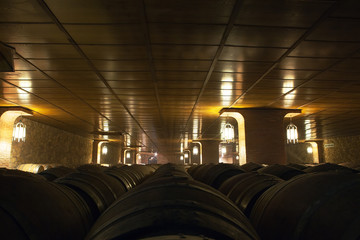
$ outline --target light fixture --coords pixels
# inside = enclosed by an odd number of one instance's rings
[[[108,151],[108,149],[106,145],[105,144],[102,148],[102,154],[106,155]]]
[[[130,152],[127,152],[126,154],[126,158],[129,159],[130,159],[131,155],[130,156]]]
[[[26,132],[26,128],[25,124],[23,124],[21,120],[19,122],[15,124],[13,132],[13,141],[17,141],[18,142],[22,141],[25,142]]]
[[[289,143],[293,143],[294,144],[298,142],[298,134],[297,127],[291,122],[291,118],[290,120],[290,124],[287,126],[286,130],[287,128],[287,141],[288,145]]]
[[[222,155],[225,155],[227,151],[226,146],[222,146],[221,151]]]
[[[188,153],[185,153],[184,156],[186,159],[189,157]]]
[[[188,149],[188,143],[189,139],[188,136],[188,132],[185,132],[184,135],[184,146],[183,144],[184,148],[184,149]]]
[[[194,155],[198,155],[199,151],[199,148],[196,146],[194,146],[193,149],[193,153]]]
[[[184,147],[183,146],[183,142],[181,142],[180,145],[180,152],[183,153]]]
[[[156,151],[154,154],[155,158],[158,154]]]
[[[226,123],[223,127],[222,132],[222,139],[227,142],[233,142],[234,140],[234,128],[230,123]]]
[[[313,153],[313,149],[312,146],[308,146],[310,147],[307,147],[307,152],[308,154],[312,154]]]
[[[184,160],[184,156],[182,154],[180,157],[180,160]]]

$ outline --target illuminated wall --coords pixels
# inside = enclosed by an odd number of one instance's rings
[[[352,163],[355,165],[360,165],[360,136],[350,136],[348,137],[332,138],[324,140],[324,153],[326,162],[335,163],[342,163],[347,162]]]
[[[12,142],[11,159],[12,167],[15,167],[20,164],[25,163],[59,163],[66,166],[74,167],[91,162],[92,148],[92,140],[46,125],[24,118],[22,118],[23,123],[25,123],[27,127],[27,134],[25,142]]]

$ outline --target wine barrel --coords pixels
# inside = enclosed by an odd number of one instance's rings
[[[102,172],[108,168],[108,167],[103,166],[99,164],[85,164],[83,165],[82,165],[78,167],[77,168],[78,171],[93,172]]]
[[[195,239],[202,237],[201,239],[220,239],[224,240],[237,239],[258,239],[258,237],[248,220],[236,206],[231,201],[214,189],[207,185],[193,180],[189,177],[179,176],[178,169],[173,170],[168,166],[158,168],[165,174],[155,174],[143,183],[125,194],[120,198],[108,209],[102,214],[93,226],[86,238],[94,240],[99,239],[175,239],[186,236],[190,239]],[[169,172],[174,172],[174,176],[172,179]]]
[[[248,173],[244,173],[236,175],[230,178],[223,182],[223,184],[217,189],[225,195],[229,195],[227,194],[235,187],[236,183],[237,183],[250,176],[252,176],[257,174],[259,173],[253,172],[246,172]]]
[[[200,181],[201,181],[215,188],[219,188],[224,181],[233,176],[239,174],[246,172],[240,168],[241,167],[236,165],[230,164],[218,164],[216,165],[205,165],[201,171],[201,176],[196,179]],[[199,172],[195,172],[193,178],[195,175],[196,177]]]
[[[262,194],[253,208],[250,218],[262,239],[285,239],[294,240],[302,239],[335,240],[342,239],[351,240],[355,240],[360,238],[360,175],[351,173],[322,172],[296,176],[290,180],[275,185]]]
[[[205,176],[207,173],[208,169],[212,168],[215,165],[211,163],[209,164],[204,164],[200,165],[196,168],[195,168],[189,172],[188,173],[196,180],[200,181],[204,181]]]
[[[26,164],[21,164],[16,168],[19,170],[20,170],[33,173],[39,173],[43,171],[44,171],[44,166],[41,164],[35,164],[30,163]]]
[[[67,174],[74,172],[77,172],[74,169],[63,166],[57,166],[59,167],[50,168],[38,174],[46,178],[47,180],[52,181]]]
[[[92,217],[95,219],[107,208],[120,196],[126,191],[119,182],[109,176],[105,174],[85,172],[74,172],[57,179],[53,182],[63,184],[71,188],[79,194],[84,200],[91,211]]]
[[[301,170],[303,170],[307,168],[308,167],[302,164],[292,163],[290,163],[285,166],[287,166]]]
[[[285,180],[288,180],[298,175],[302,174],[306,173],[305,172],[298,169],[283,165],[275,164],[262,168],[256,171],[260,172],[258,173],[263,173],[273,175]]]
[[[276,184],[285,181],[275,176],[264,174],[255,173],[255,174],[249,176],[237,182],[231,190],[227,195],[239,208],[247,217],[249,217],[253,207],[258,198],[268,189]]]
[[[260,164],[258,164],[253,162],[250,162],[246,163],[242,165],[241,166],[242,169],[248,172],[254,171],[258,171],[256,170],[260,169],[264,167]]]
[[[24,239],[36,239],[43,240],[54,239],[58,240],[67,239],[75,239],[73,240],[83,239],[90,227],[92,219],[89,210],[81,198],[68,188],[56,184],[48,181],[39,176],[21,175],[10,170],[0,172],[0,216],[1,220],[0,229],[2,239],[15,239],[19,240]]]
[[[303,170],[308,173],[317,172],[335,171],[340,172],[357,173],[358,171],[354,169],[343,166],[337,164],[327,163],[323,163],[325,164],[321,164],[309,167],[307,169]]]

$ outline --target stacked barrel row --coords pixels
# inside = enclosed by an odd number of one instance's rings
[[[85,165],[75,169],[60,167],[50,168],[38,174],[34,174],[16,170],[0,169],[0,217],[1,221],[0,230],[2,239],[83,239],[99,215],[107,209],[115,200],[140,183],[154,172],[156,168],[149,166],[120,166],[108,168],[104,168],[100,166],[89,165]]]
[[[183,166],[167,164],[159,167],[155,173],[140,185],[123,195],[117,200],[101,215],[92,228],[86,238],[90,240],[117,239],[217,239],[223,240],[238,239],[259,239],[255,231],[249,221],[245,216],[231,201],[218,191],[205,184],[194,180],[185,170]]]
[[[226,164],[207,164],[189,167],[188,171],[194,178],[216,188],[231,199],[237,206],[250,220],[260,236],[263,240],[272,239],[340,239],[353,240],[360,239],[360,176],[357,170],[334,164],[323,164],[311,166],[307,166],[296,164],[263,166],[252,162],[241,166]]]

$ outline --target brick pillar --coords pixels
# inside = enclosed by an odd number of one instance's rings
[[[283,120],[286,114],[291,113],[301,113],[301,109],[283,109],[261,108],[225,108],[220,111],[220,113],[235,112],[240,113],[244,119],[246,154],[246,162],[253,162],[263,164],[287,164],[285,147],[286,139],[285,131],[283,123]]]
[[[219,163],[219,146],[220,140],[200,140],[200,141],[202,145],[202,163],[212,163],[216,164]]]

